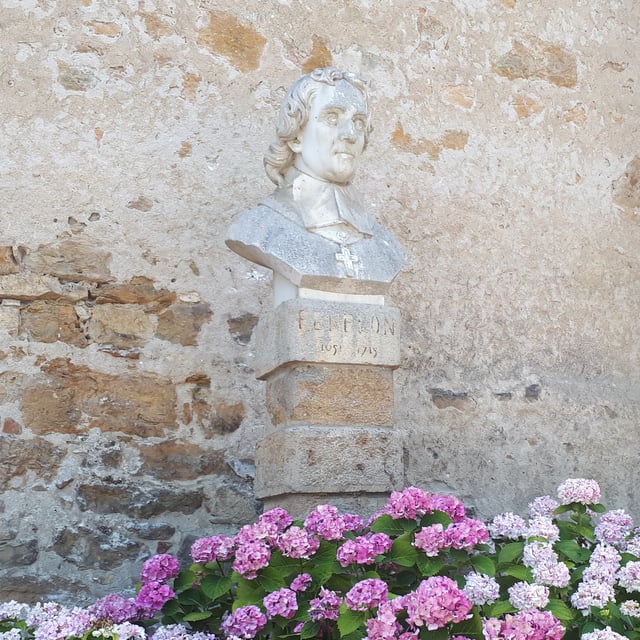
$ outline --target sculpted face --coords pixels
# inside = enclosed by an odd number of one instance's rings
[[[289,143],[291,149],[296,155],[294,165],[303,172],[325,181],[341,184],[350,182],[355,172],[357,162],[365,146],[365,135],[367,124],[367,108],[364,98],[360,92],[345,80],[340,80],[333,85],[321,83],[312,101],[308,122],[296,140]]]

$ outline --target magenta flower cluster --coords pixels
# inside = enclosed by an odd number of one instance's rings
[[[347,539],[337,551],[337,559],[342,567],[346,567],[350,564],[354,563],[362,565],[369,565],[374,563],[377,556],[385,553],[392,547],[392,540],[387,534],[381,533],[369,533],[364,536],[360,536],[353,539]]]
[[[503,620],[492,618],[483,622],[483,632],[486,640],[561,640],[566,630],[557,619],[548,611],[528,610],[511,615],[507,614]]]
[[[587,505],[599,503],[601,492],[598,483],[594,480],[578,478],[565,480],[558,488],[557,493],[559,499],[562,505],[574,503],[579,503]]]

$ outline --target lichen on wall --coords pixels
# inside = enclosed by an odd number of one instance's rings
[[[227,250],[223,239],[232,218],[271,191],[260,160],[272,138],[279,104],[290,82],[316,66],[334,64],[370,79],[375,128],[357,181],[364,200],[407,249],[408,265],[393,286],[393,300],[403,314],[403,362],[396,374],[396,426],[405,440],[405,483],[455,493],[488,516],[503,508],[524,509],[529,497],[551,490],[566,476],[596,477],[607,500],[638,514],[640,504],[632,483],[640,421],[639,336],[640,163],[637,146],[638,8],[629,1],[567,3],[483,0],[375,3],[370,0],[193,2],[134,0],[5,0],[2,4],[0,136],[5,142],[0,168],[0,544],[1,598],[32,599],[47,595],[73,601],[132,586],[142,559],[159,550],[186,556],[194,536],[235,531],[260,509],[252,495],[253,455],[267,420],[261,384],[253,376],[255,322],[270,304],[270,275]]]

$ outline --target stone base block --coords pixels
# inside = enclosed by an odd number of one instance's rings
[[[358,425],[382,427],[391,427],[393,423],[394,397],[393,392],[393,370],[387,367],[356,365],[290,364],[282,367],[268,378],[266,388],[267,408],[274,425],[304,424],[329,425]]]
[[[296,298],[284,302],[261,318],[256,329],[256,376],[262,380],[282,365],[291,362],[302,362],[365,365],[377,365],[383,367],[397,368],[400,362],[400,314],[397,308],[379,305]]]
[[[336,496],[352,494],[364,495],[375,494],[387,494],[393,490],[399,489],[404,485],[403,448],[397,433],[391,429],[378,428],[298,426],[272,432],[258,444],[256,452],[256,476],[254,488],[258,498],[267,499],[295,494],[332,495]]]

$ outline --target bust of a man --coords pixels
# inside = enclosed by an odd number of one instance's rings
[[[383,304],[386,291],[404,263],[404,253],[397,240],[364,209],[351,184],[359,158],[366,147],[371,129],[366,83],[355,75],[327,66],[302,77],[292,85],[281,108],[277,131],[277,141],[271,145],[264,159],[266,173],[277,186],[276,190],[256,207],[240,214],[229,230],[227,244],[235,252],[253,262],[272,269],[274,273],[274,304],[296,297],[318,298]]]

